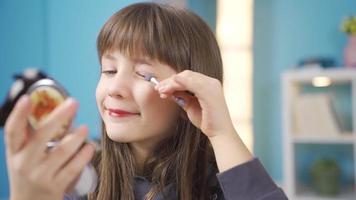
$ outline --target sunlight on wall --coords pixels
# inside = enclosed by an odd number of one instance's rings
[[[252,72],[253,74],[252,47],[253,0],[217,0],[217,37],[221,50],[224,66],[224,90],[227,102],[234,125],[240,136],[251,152],[253,149],[252,114]]]

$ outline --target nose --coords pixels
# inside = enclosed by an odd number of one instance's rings
[[[108,95],[112,97],[119,98],[126,98],[130,96],[131,94],[132,78],[131,74],[129,70],[118,70],[112,79],[112,81],[108,84],[110,84],[108,90]]]

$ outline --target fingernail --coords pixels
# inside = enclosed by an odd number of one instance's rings
[[[182,107],[184,107],[186,104],[185,100],[183,98],[179,97],[175,97],[175,100],[178,105]]]
[[[78,104],[78,102],[73,98],[70,97],[66,99],[64,103],[67,105],[65,106],[70,106],[74,105],[77,106]]]
[[[168,97],[167,96],[166,94],[160,94],[160,98],[164,99]]]
[[[87,135],[89,132],[89,130],[87,126],[86,125],[82,125],[81,127],[80,125],[80,128],[83,133],[83,134]]]
[[[22,95],[18,101],[19,101],[19,103],[23,104],[28,102],[29,100],[29,99],[28,95]]]

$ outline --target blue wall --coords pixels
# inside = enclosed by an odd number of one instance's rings
[[[43,67],[47,65],[47,52],[45,51],[47,42],[44,14],[45,10],[43,1],[39,0],[27,1],[22,2],[18,1],[0,0],[0,70],[1,68],[0,78],[1,82],[0,87],[0,97],[2,100],[6,93],[2,91],[6,91],[12,82],[11,77],[14,72],[20,72],[27,66],[38,66]]]
[[[255,0],[254,7],[254,75],[253,79],[254,98],[253,107],[255,142],[255,152],[261,159],[268,170],[275,179],[282,180],[282,156],[283,152],[281,140],[281,100],[280,74],[285,70],[289,69],[301,59],[310,56],[330,56],[336,59],[339,65],[342,65],[342,52],[346,37],[339,30],[341,20],[347,15],[356,14],[356,1],[352,0],[297,0]]]
[[[0,0],[0,78],[1,82],[0,87],[0,99],[2,100],[5,96],[9,86],[12,82],[12,74],[16,72],[21,72],[26,66],[38,66],[45,70],[47,69],[47,62],[46,41],[47,41],[44,17],[44,4],[42,0],[25,1],[21,1]],[[3,143],[3,130],[0,128],[0,199],[5,199],[8,195],[8,190],[6,169],[5,160],[5,151]]]
[[[193,11],[205,20],[213,31],[215,32],[216,26],[217,4],[216,0],[187,0],[187,7]]]

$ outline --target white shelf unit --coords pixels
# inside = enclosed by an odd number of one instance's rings
[[[356,180],[356,129],[356,122],[355,118],[356,114],[356,69],[338,68],[334,68],[332,69],[306,69],[292,70],[284,72],[281,77],[282,83],[282,117],[283,147],[284,151],[283,160],[284,179],[283,188],[290,199],[295,200],[347,200],[356,199],[356,190],[355,186]],[[301,87],[306,84],[311,84],[314,77],[329,77],[333,85],[342,84],[350,84],[351,90],[351,107],[352,129],[349,133],[345,133],[334,136],[323,136],[310,134],[306,135],[298,135],[293,129],[293,125],[292,114],[293,110],[292,105],[293,100],[301,93]],[[297,180],[296,157],[296,149],[299,144],[322,145],[328,145],[327,147],[334,145],[345,145],[352,146],[351,158],[353,165],[353,184],[348,188],[342,188],[339,195],[332,197],[324,197],[317,194],[309,187],[300,185]]]

